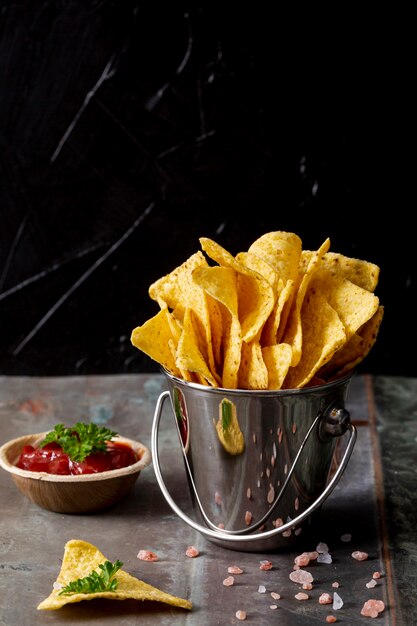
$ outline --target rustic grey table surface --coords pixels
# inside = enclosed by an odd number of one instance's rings
[[[9,474],[0,468],[0,626],[72,625],[169,624],[205,626],[242,623],[236,617],[237,610],[246,611],[246,623],[260,626],[275,623],[291,626],[326,623],[326,615],[335,614],[338,624],[367,624],[370,618],[360,616],[363,603],[371,598],[383,600],[386,608],[376,623],[394,626],[417,624],[414,605],[416,578],[416,464],[415,449],[417,437],[416,402],[417,378],[354,376],[346,405],[359,434],[348,466],[335,490],[329,495],[308,534],[292,549],[261,553],[230,550],[216,545],[183,522],[169,507],[158,485],[152,464],[143,471],[126,499],[100,514],[80,515],[59,514],[39,508],[17,490]],[[0,445],[17,436],[52,429],[57,422],[71,424],[77,421],[94,421],[151,447],[151,427],[157,399],[166,386],[162,374],[76,377],[0,377]],[[96,545],[109,560],[123,560],[123,569],[143,581],[193,603],[190,611],[155,602],[95,600],[68,605],[56,611],[37,611],[37,604],[49,594],[60,568],[65,543],[71,539],[82,539]],[[193,510],[173,416],[164,414],[160,438],[161,464],[171,492],[179,506],[192,517]],[[315,581],[306,602],[295,598],[301,587],[289,580],[295,556],[305,550],[314,550],[320,541],[328,544],[333,562],[312,565]],[[338,593],[344,604],[338,611],[317,601],[322,592]],[[223,585],[229,565],[239,565],[243,571],[230,588]],[[160,556],[157,562],[142,562],[136,557],[140,549],[151,549]],[[360,563],[350,556],[355,549],[369,553],[369,559]],[[184,551],[192,544],[201,552],[197,558],[187,558]],[[375,571],[383,573],[374,589],[366,586]],[[260,570],[260,560],[271,560],[273,568],[267,571]],[[352,534],[349,543],[341,540],[343,534]],[[274,600],[270,592],[280,593],[281,599]]]

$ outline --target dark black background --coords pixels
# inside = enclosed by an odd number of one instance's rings
[[[411,121],[410,16],[388,9],[338,4],[336,8],[295,5],[292,15],[269,3],[232,7],[214,3],[169,2],[40,2],[2,2],[0,50],[0,374],[57,375],[159,371],[159,366],[130,345],[130,332],[156,313],[159,307],[148,297],[148,286],[199,249],[199,236],[211,237],[234,254],[247,248],[259,235],[276,229],[299,233],[305,249],[316,249],[330,236],[332,250],[379,264],[381,271],[377,294],[386,311],[376,346],[361,365],[361,371],[394,375],[416,375],[414,310],[416,276],[413,196],[408,193],[414,172],[409,160]]]

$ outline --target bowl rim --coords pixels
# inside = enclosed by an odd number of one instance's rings
[[[13,476],[23,478],[47,482],[66,483],[75,483],[94,482],[113,479],[138,473],[146,467],[150,465],[152,460],[149,448],[139,441],[119,435],[115,436],[112,441],[130,444],[136,453],[141,453],[141,457],[136,463],[122,468],[89,474],[70,475],[62,474],[52,474],[45,472],[36,472],[19,468],[9,461],[7,457],[8,452],[12,446],[23,446],[28,444],[32,445],[37,443],[43,439],[49,431],[30,434],[21,436],[8,441],[0,447],[0,466]]]

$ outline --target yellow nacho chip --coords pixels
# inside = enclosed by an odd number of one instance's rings
[[[201,246],[206,253],[221,266],[232,268],[235,270],[237,278],[237,289],[239,305],[238,310],[238,314],[242,332],[242,339],[248,343],[257,337],[273,308],[275,301],[275,297],[274,290],[270,283],[260,274],[247,267],[234,258],[230,253],[217,243],[210,239],[202,237],[200,240]]]
[[[37,606],[37,610],[57,610],[67,604],[100,598],[115,600],[123,600],[132,599],[141,601],[148,600],[165,603],[173,606],[191,610],[193,606],[191,602],[160,590],[130,575],[122,570],[118,570],[114,576],[118,583],[116,591],[105,591],[93,593],[72,593],[68,595],[60,595],[61,588],[54,588],[49,596]],[[99,565],[105,563],[108,559],[93,545],[83,540],[70,540],[65,545],[62,565],[56,581],[62,588],[76,580],[90,576],[93,571],[99,571]]]
[[[360,287],[374,293],[379,280],[380,268],[375,264],[364,260],[348,257],[341,254],[329,251],[324,256],[322,260],[321,267],[328,270],[332,273],[344,277]],[[307,250],[302,250],[302,266],[307,266],[311,257],[315,253]]]
[[[221,376],[222,386],[228,388],[236,388],[238,383],[238,373],[241,357],[242,336],[238,313],[238,303],[236,273],[232,267],[215,266],[204,268],[197,268],[193,273],[192,277],[195,283],[207,292],[219,305],[223,335],[223,368]]]
[[[283,388],[300,388],[306,385],[321,367],[330,360],[337,350],[344,344],[346,337],[344,327],[337,313],[321,293],[312,288],[306,294],[300,316],[301,321],[303,340],[303,348],[300,359],[296,366],[290,368],[283,384]]]
[[[301,310],[306,292],[310,281],[315,272],[319,269],[321,260],[324,254],[328,251],[331,241],[327,238],[318,250],[312,256],[303,274],[302,274],[293,305],[288,318],[288,323],[282,339],[282,343],[288,343],[292,348],[292,367],[296,366],[301,359],[303,338],[301,319]]]
[[[327,380],[340,377],[345,375],[354,369],[368,354],[375,343],[384,314],[384,307],[380,305],[372,318],[365,323],[362,328],[357,331],[341,349],[337,351],[331,360],[319,372],[319,376],[324,376]]]
[[[215,387],[219,387],[219,382],[214,376],[210,370],[199,348],[199,343],[197,337],[196,327],[194,313],[193,309],[187,308],[184,317],[183,330],[177,347],[176,360],[176,364],[179,369],[183,371],[193,372],[202,377],[204,385],[206,381]]]
[[[336,311],[344,326],[347,342],[376,312],[379,305],[379,299],[372,293],[348,280],[325,269],[320,269],[315,274],[311,280],[310,287],[319,290],[326,298],[329,303]]]
[[[281,343],[262,348],[262,356],[268,372],[268,390],[281,389],[282,385],[290,367],[292,359],[292,349],[289,344]]]
[[[262,350],[260,342],[255,340],[249,343],[243,342],[242,347],[241,359],[238,377],[238,388],[243,389],[268,389],[268,371],[263,359]]]
[[[276,272],[278,276],[284,283],[288,280],[296,281],[298,274],[299,262],[302,249],[302,243],[300,237],[294,233],[282,231],[275,231],[264,234],[249,246],[249,252],[258,256],[269,264]]]
[[[180,373],[172,353],[172,346],[177,343],[171,329],[171,322],[168,318],[172,315],[167,308],[162,308],[154,317],[149,319],[141,326],[136,327],[132,332],[131,337],[131,343],[161,365],[174,376],[178,376]]]

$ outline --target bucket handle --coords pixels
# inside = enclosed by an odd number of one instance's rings
[[[322,493],[311,505],[295,518],[290,520],[281,526],[264,532],[249,535],[235,534],[220,529],[208,528],[203,526],[188,516],[180,509],[171,496],[162,476],[159,460],[158,441],[159,425],[163,406],[165,401],[170,395],[169,390],[161,393],[156,404],[151,437],[151,448],[154,471],[160,488],[167,502],[175,513],[189,526],[210,539],[222,540],[234,543],[253,541],[273,537],[297,526],[319,508],[336,486],[346,468],[356,441],[357,433],[355,426],[347,419],[348,413],[343,411],[344,421],[342,430],[350,432],[349,440],[338,468],[330,481]],[[327,436],[338,436],[342,433],[338,430],[333,433],[330,427],[327,432]],[[335,410],[331,413],[335,416]]]

